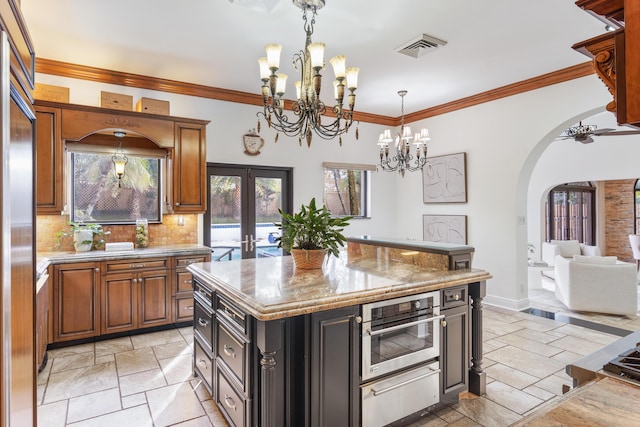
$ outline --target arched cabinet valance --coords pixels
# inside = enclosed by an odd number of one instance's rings
[[[60,214],[65,207],[64,183],[65,169],[64,152],[65,144],[72,141],[80,144],[100,140],[99,135],[119,130],[136,137],[123,140],[123,148],[128,143],[139,145],[141,140],[146,140],[159,148],[167,151],[168,155],[166,203],[168,210],[177,213],[203,213],[206,209],[206,126],[208,121],[101,108],[45,101],[35,101],[37,134],[36,141],[37,172],[36,177],[37,214]]]

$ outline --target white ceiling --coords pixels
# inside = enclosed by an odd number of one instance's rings
[[[573,44],[604,33],[604,23],[575,6],[574,0],[326,0],[326,6],[318,12],[313,40],[326,43],[326,58],[339,54],[347,55],[347,65],[361,68],[355,110],[396,117],[400,115],[400,99],[396,91],[406,88],[405,112],[410,113],[585,62],[588,58],[570,48]],[[259,94],[260,86],[257,58],[264,55],[263,46],[268,43],[283,43],[281,70],[290,75],[287,97],[293,98],[293,71],[289,58],[304,45],[302,12],[287,0],[170,0],[21,0],[22,9],[35,46],[37,57]],[[396,53],[394,49],[423,33],[445,40],[447,45],[416,59]],[[323,98],[330,104],[333,73],[330,66],[324,72]],[[246,6],[256,3],[276,3],[270,11],[260,11]]]

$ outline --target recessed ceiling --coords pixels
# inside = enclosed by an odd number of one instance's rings
[[[589,59],[571,49],[572,44],[605,33],[603,23],[576,6],[574,0],[532,0],[528,1],[478,0],[327,0],[325,7],[318,11],[313,39],[326,43],[326,58],[343,53],[347,58],[347,66],[361,67],[355,108],[359,111],[396,117],[400,115],[396,91],[406,88],[405,112],[410,113],[585,62]],[[61,0],[51,1],[21,0],[22,9],[35,46],[37,57],[126,72],[259,94],[261,84],[257,62],[267,43],[283,43],[281,71],[294,76],[290,58],[303,47],[305,38],[301,11],[288,0],[280,0],[269,9],[260,7],[260,0],[192,0],[179,2],[174,0],[113,0],[107,1]],[[423,33],[447,41],[446,45],[418,59],[398,54],[395,48]],[[332,99],[330,84],[333,74],[330,66],[322,72],[326,76],[322,95],[327,103]],[[295,97],[291,77],[286,97]]]

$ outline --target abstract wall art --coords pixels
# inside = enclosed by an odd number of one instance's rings
[[[424,203],[462,203],[467,202],[466,179],[466,157],[465,153],[452,154],[427,158],[426,163],[423,168],[423,199]]]
[[[423,240],[433,242],[460,244],[467,245],[466,232],[466,215],[423,215]]]

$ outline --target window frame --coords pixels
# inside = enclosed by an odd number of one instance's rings
[[[567,240],[573,238],[583,243],[591,245],[596,245],[596,223],[597,225],[596,206],[597,202],[596,195],[597,188],[588,180],[583,182],[576,182],[559,185],[553,188],[549,191],[546,203],[546,213],[545,217],[546,223],[546,241],[557,240]],[[582,222],[586,220],[590,222],[590,227],[586,231],[586,236],[584,226],[580,227],[581,231],[578,232],[579,236],[556,236],[554,232],[554,222],[553,209],[555,194],[577,192],[590,194],[591,200],[591,205],[589,211],[584,213],[588,216],[583,216]],[[569,224],[571,217],[568,210],[565,217]]]
[[[104,225],[125,225],[136,224],[136,218],[119,220],[96,220],[76,219],[74,213],[74,195],[75,181],[73,154],[98,154],[111,157],[116,150],[112,147],[88,144],[74,143],[69,142],[65,145],[66,171],[65,175],[67,200],[63,214],[68,214],[70,222],[75,222],[94,223]],[[158,219],[147,218],[149,224],[161,224],[163,220],[163,216],[166,212],[165,197],[166,197],[167,163],[168,151],[161,149],[153,149],[135,148],[126,150],[127,157],[135,157],[158,160]]]
[[[371,191],[371,172],[376,170],[376,165],[347,163],[323,162],[323,203],[326,203],[326,190],[325,181],[327,171],[332,170],[356,171],[361,172],[360,207],[362,212],[358,215],[340,215],[332,213],[332,217],[338,217],[351,216],[355,219],[366,219],[371,218],[370,193]]]

